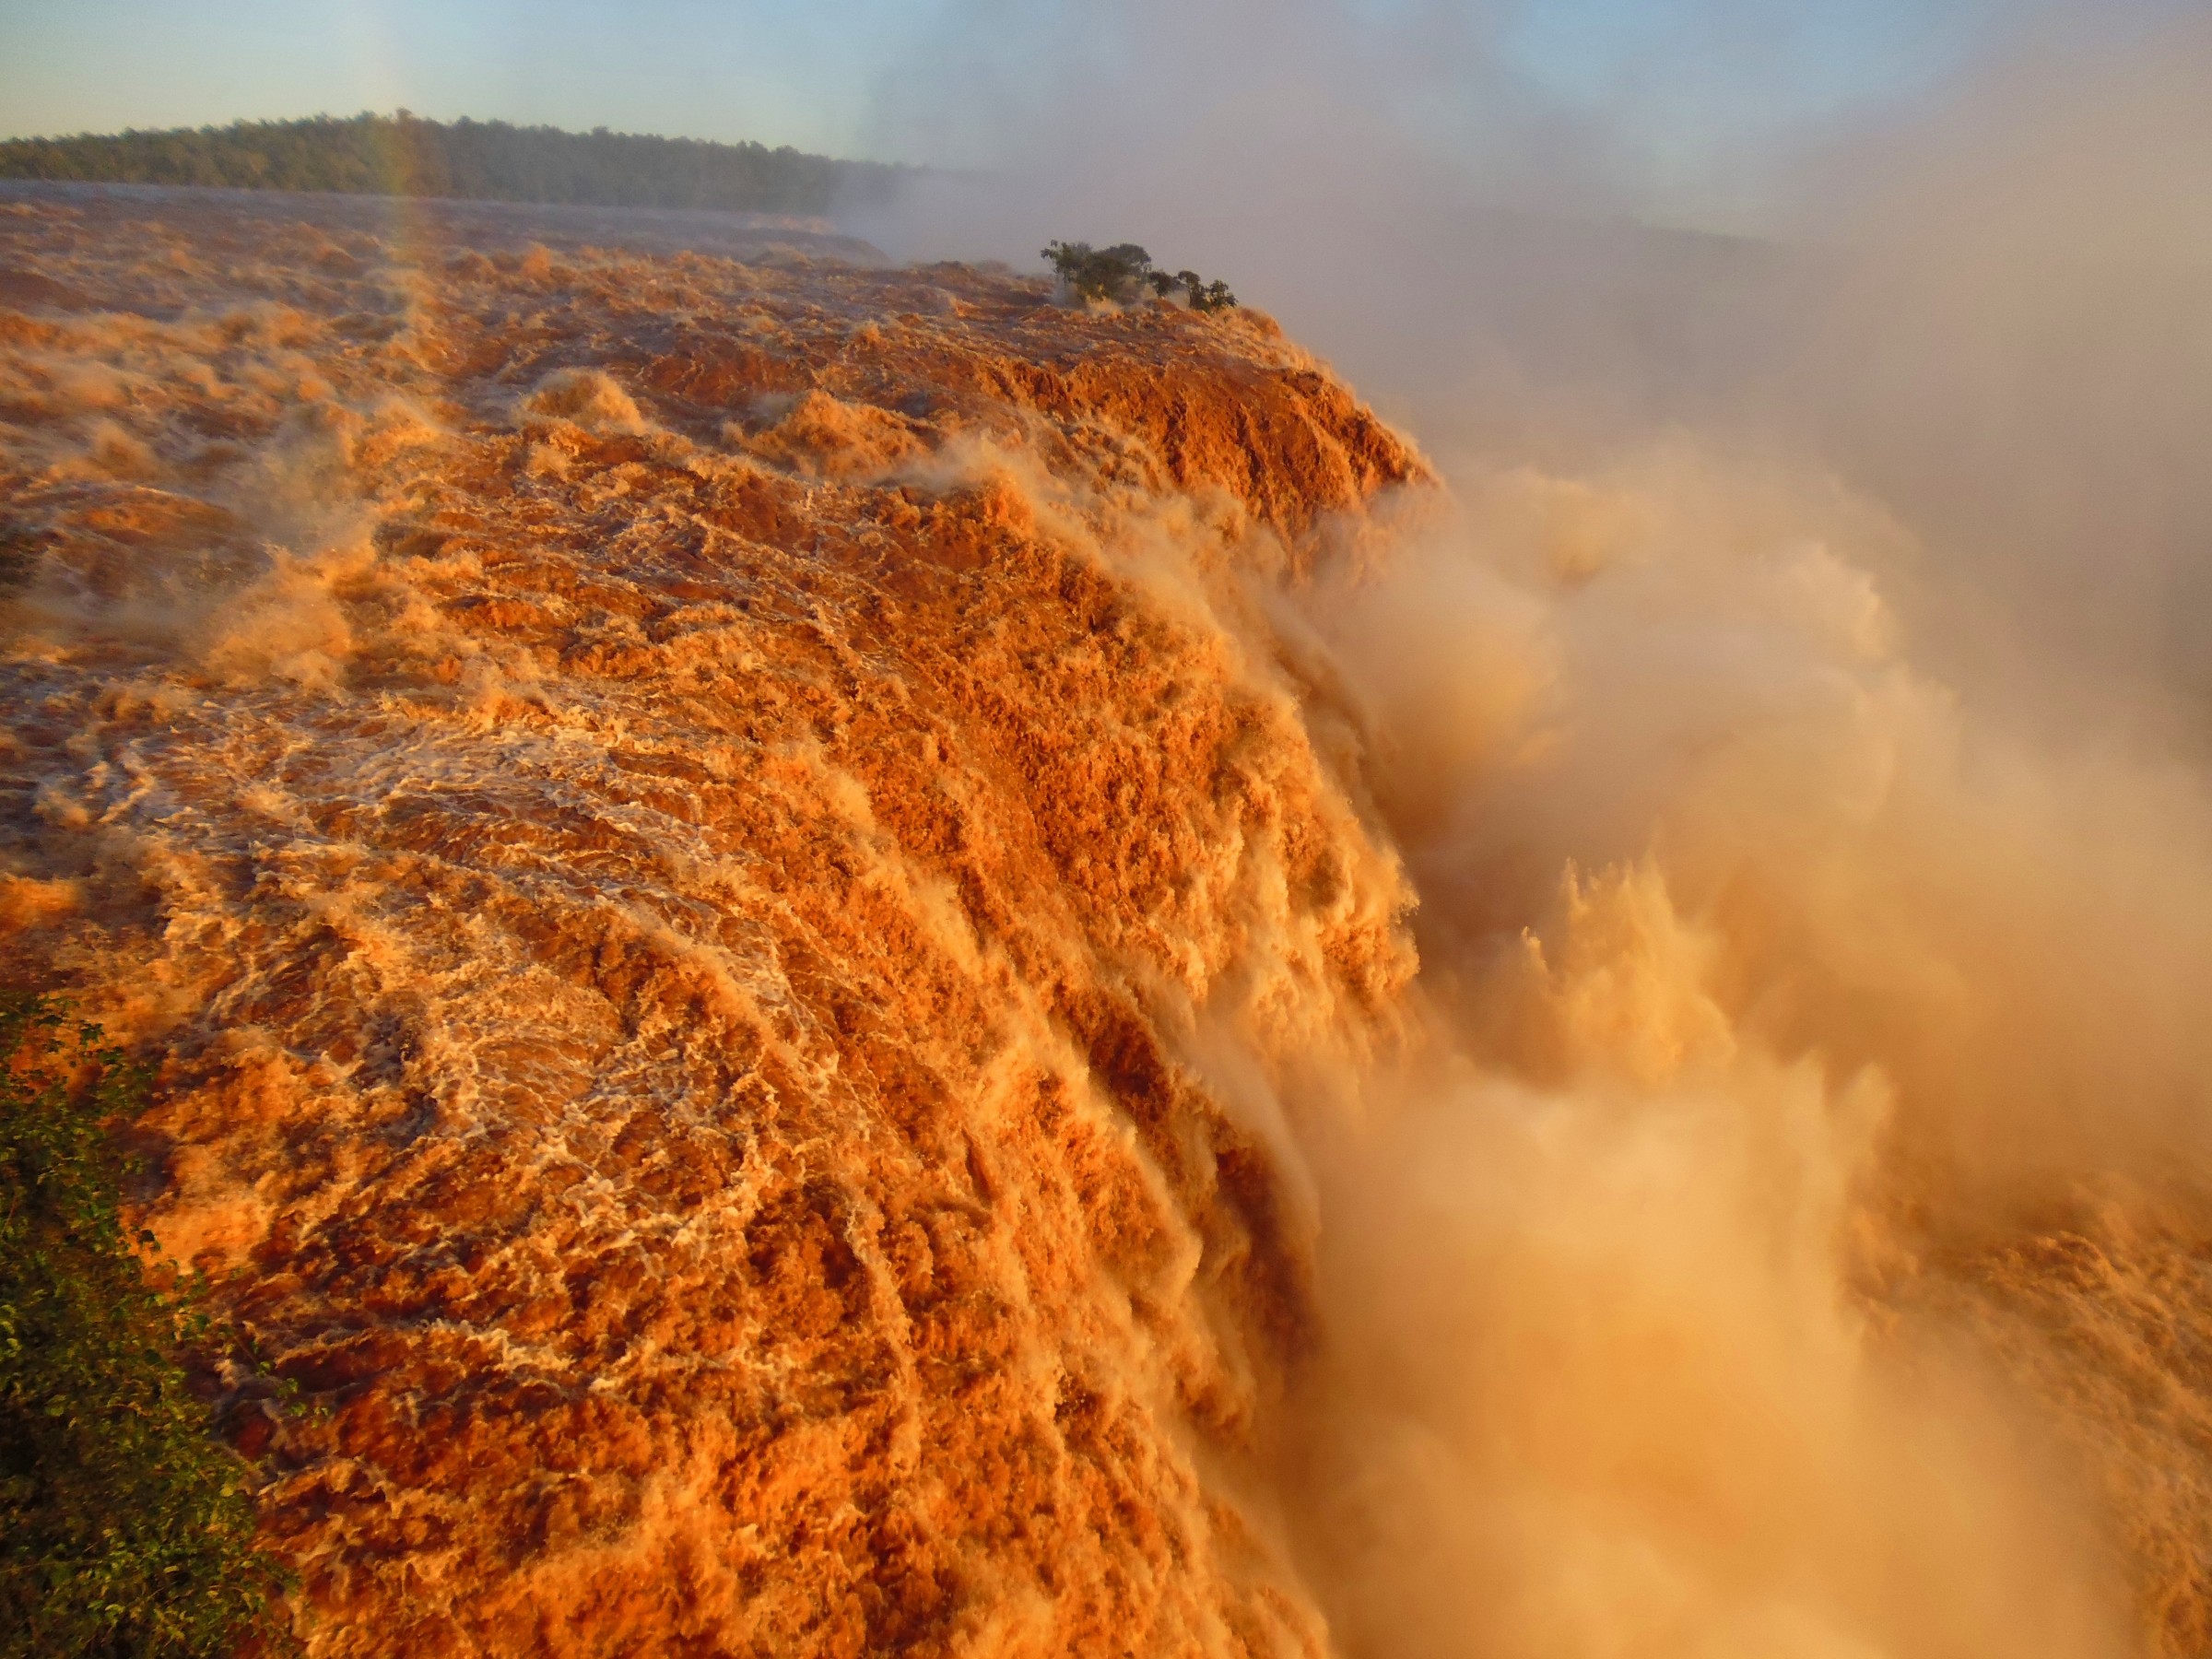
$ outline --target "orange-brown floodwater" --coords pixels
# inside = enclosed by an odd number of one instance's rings
[[[1065,309],[1042,279],[955,265],[897,269],[818,227],[671,216],[12,187],[0,199],[0,928],[10,982],[59,989],[162,1066],[144,1121],[146,1222],[318,1409],[278,1413],[263,1378],[226,1377],[226,1430],[265,1466],[268,1536],[302,1576],[300,1623],[313,1654],[1343,1654],[1348,1659],[1930,1659],[2212,1653],[2212,811],[2191,774],[2030,745],[1913,666],[1870,568],[1889,526],[1865,503],[1672,445],[1596,477],[1489,474],[1453,483],[1259,314]]]

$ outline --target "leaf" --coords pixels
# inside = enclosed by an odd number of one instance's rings
[[[202,1302],[206,1281],[162,1264],[151,1281],[134,1247],[147,1236],[123,1225],[120,1194],[127,1168],[102,1123],[141,1110],[149,1073],[126,1065],[91,1024],[65,1021],[58,1005],[42,998],[0,993],[0,1659],[67,1654],[114,1659],[215,1659],[253,1634],[280,1650],[288,1647],[277,1616],[292,1579],[258,1542],[248,1467],[216,1437],[209,1409],[191,1393],[182,1353],[218,1329]],[[59,1080],[90,1071],[76,1089]]]

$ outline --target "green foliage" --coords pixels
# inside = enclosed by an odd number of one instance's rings
[[[1069,291],[1082,300],[1124,301],[1135,297],[1138,285],[1154,276],[1149,254],[1141,247],[1130,242],[1095,251],[1088,242],[1065,243],[1054,240],[1041,253]]]
[[[1201,312],[1209,312],[1237,307],[1238,301],[1223,281],[1217,279],[1209,283],[1203,281],[1196,273],[1186,270],[1178,273],[1175,280],[1185,288],[1189,304],[1193,310]]]
[[[147,1077],[101,1042],[98,1027],[73,1024],[46,998],[0,994],[0,1659],[184,1659],[231,1653],[257,1633],[282,1646],[274,1621],[288,1576],[257,1544],[248,1466],[214,1436],[210,1408],[193,1394],[179,1357],[209,1335],[195,1281],[163,1288],[143,1268],[118,1208],[125,1165],[101,1124],[141,1109]]]
[[[894,193],[908,170],[880,164],[851,162],[751,143],[731,145],[595,131],[589,134],[463,120],[452,124],[418,119],[403,111],[392,117],[370,114],[162,131],[0,141],[0,176],[66,181],[192,185],[537,202],[817,214],[838,203],[880,200]]]
[[[1127,302],[1147,285],[1158,297],[1165,299],[1179,286],[1184,289],[1191,310],[1206,312],[1235,307],[1238,301],[1223,281],[1207,282],[1187,268],[1171,276],[1154,267],[1147,251],[1130,242],[1095,250],[1087,242],[1069,243],[1053,241],[1041,252],[1069,292],[1081,300]]]

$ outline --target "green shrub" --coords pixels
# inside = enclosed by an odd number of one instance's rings
[[[1225,283],[1219,279],[1202,284],[1194,273],[1186,273],[1188,300],[1193,310],[1202,312],[1209,312],[1236,307],[1239,303]]]
[[[194,1394],[180,1359],[210,1335],[199,1284],[169,1270],[148,1277],[121,1218],[119,1187],[128,1170],[102,1124],[142,1109],[147,1075],[101,1044],[98,1027],[74,1024],[47,998],[0,993],[0,1656],[9,1659],[180,1659],[231,1653],[256,1634],[281,1647],[276,1618],[288,1576],[257,1544],[250,1468],[214,1435],[210,1407]]]
[[[1157,296],[1165,300],[1178,285],[1183,288],[1192,311],[1208,312],[1233,307],[1238,303],[1225,283],[1218,280],[1208,283],[1193,271],[1183,269],[1171,276],[1155,268],[1147,251],[1131,242],[1096,250],[1086,242],[1069,243],[1053,241],[1041,252],[1069,292],[1080,300],[1124,302],[1137,297],[1142,288],[1148,285]]]
[[[1095,251],[1088,242],[1065,243],[1054,241],[1041,252],[1071,293],[1083,300],[1125,301],[1135,297],[1139,285],[1153,276],[1150,256],[1140,245],[1126,243]]]

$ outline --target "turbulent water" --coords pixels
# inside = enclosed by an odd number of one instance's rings
[[[1897,526],[1834,488],[1665,446],[1605,477],[1474,475],[1452,485],[1260,316],[1064,310],[1041,280],[959,265],[871,269],[855,250],[754,227],[713,254],[667,251],[680,229],[346,206],[306,218],[211,196],[80,192],[0,202],[0,461],[6,571],[0,909],[11,979],[66,988],[162,1065],[157,1107],[128,1133],[152,1161],[146,1217],[319,1410],[279,1412],[247,1370],[219,1378],[226,1430],[265,1465],[268,1534],[298,1569],[311,1653],[1553,1655],[2200,1654],[2212,1643],[2212,812],[2185,769],[2030,746],[1911,665],[1871,571]]]

